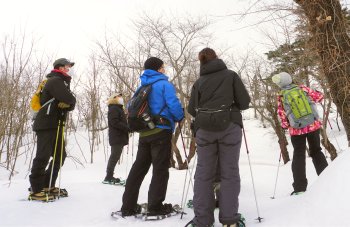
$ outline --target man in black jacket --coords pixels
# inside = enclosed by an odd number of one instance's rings
[[[196,137],[198,161],[195,175],[194,190],[194,197],[193,201],[195,217],[187,226],[196,226],[201,227],[208,226],[212,226],[214,222],[214,210],[215,204],[213,186],[216,174],[217,163],[219,162],[220,185],[219,196],[219,221],[225,226],[238,226],[240,219],[238,212],[238,197],[240,190],[239,159],[242,136],[242,116],[240,112],[242,110],[248,109],[250,98],[248,93],[240,78],[235,72],[228,69],[223,61],[217,58],[215,51],[209,48],[205,48],[199,53],[200,67],[200,77],[193,86],[188,108],[188,112],[195,118],[194,127]]]
[[[103,183],[108,184],[116,184],[120,182],[120,179],[113,177],[115,167],[120,158],[122,151],[124,146],[128,144],[129,137],[128,134],[129,130],[126,117],[123,108],[124,103],[123,99],[122,94],[118,93],[120,94],[115,94],[111,96],[108,100],[108,119],[109,143],[111,147],[111,153],[108,161],[107,168],[107,173]]]
[[[64,125],[67,116],[67,112],[73,110],[75,106],[76,99],[70,90],[70,86],[71,76],[68,75],[70,68],[75,64],[64,58],[59,58],[53,64],[54,68],[47,76],[47,81],[40,95],[40,103],[42,106],[37,115],[34,121],[33,129],[36,133],[37,137],[37,151],[33,162],[30,177],[31,191],[28,200],[52,201],[59,193],[61,197],[68,196],[67,190],[56,188],[55,184],[60,168],[63,164],[66,156],[63,133]],[[46,169],[51,156],[53,157],[48,168]]]

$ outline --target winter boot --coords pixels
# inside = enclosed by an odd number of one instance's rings
[[[108,184],[117,184],[121,182],[120,178],[114,178],[113,176],[111,177],[105,177],[104,181],[103,182],[103,183]]]
[[[121,210],[121,213],[122,217],[134,216],[140,214],[141,214],[142,208],[138,203],[135,208],[136,209],[130,210]]]
[[[29,195],[28,200],[33,201],[37,201],[48,202],[56,200],[54,196],[47,193],[43,191],[36,193],[31,192]]]
[[[44,188],[44,192],[48,193],[49,195],[53,195],[55,197],[68,197],[68,193],[66,189],[55,187],[54,187],[50,189],[48,188]]]
[[[166,215],[167,215],[173,212],[173,209],[172,204],[170,204],[164,203],[166,204],[162,204],[159,209],[149,209],[147,213],[148,216]]]

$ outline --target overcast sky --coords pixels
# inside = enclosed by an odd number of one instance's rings
[[[38,41],[40,47],[56,57],[65,57],[77,60],[87,57],[93,47],[93,41],[100,39],[104,36],[106,30],[117,32],[122,35],[130,33],[129,29],[132,25],[131,20],[136,19],[141,13],[182,16],[186,14],[207,17],[216,23],[210,27],[210,32],[214,33],[215,41],[214,49],[223,46],[231,48],[240,52],[248,49],[252,49],[258,52],[263,52],[269,49],[270,40],[267,39],[265,32],[270,29],[273,36],[278,36],[272,24],[267,23],[257,26],[250,26],[260,21],[265,16],[261,14],[255,14],[248,16],[242,21],[238,21],[236,17],[221,17],[229,14],[243,12],[254,4],[257,0],[0,0],[2,10],[0,14],[0,35],[10,35],[21,30],[33,35]],[[283,0],[292,6],[293,0]],[[266,4],[274,0],[262,0]],[[284,42],[283,38],[278,42]]]

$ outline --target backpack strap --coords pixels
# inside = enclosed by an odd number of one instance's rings
[[[51,98],[51,99],[44,103],[41,108],[45,107],[46,105],[50,104],[47,110],[47,113],[45,114],[49,115],[50,111],[51,104],[55,99],[56,98]]]
[[[155,121],[156,119],[155,123],[157,124],[166,125],[170,126],[170,121],[167,119],[163,117],[162,118],[160,114],[164,111],[165,107],[166,109],[166,104],[165,104],[158,113],[157,115],[152,116]],[[148,85],[151,85],[151,86],[162,79],[158,79],[160,80],[157,80],[150,84]]]
[[[195,86],[194,90],[195,100],[194,99],[195,103],[195,108],[194,108],[197,116],[199,109],[198,110],[199,101],[199,88],[198,90]]]
[[[161,79],[157,80],[147,85],[144,86],[149,86],[150,85],[151,86],[157,82],[161,80],[162,80],[164,79]],[[164,105],[159,112],[158,114],[159,116],[161,112],[165,109],[166,105]],[[142,87],[142,86],[141,85],[141,87]]]

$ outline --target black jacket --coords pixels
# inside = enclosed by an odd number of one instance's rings
[[[65,120],[67,111],[70,111],[74,109],[76,101],[76,99],[70,90],[70,83],[71,77],[63,75],[61,72],[53,71],[47,75],[47,81],[43,89],[40,98],[40,102],[42,106],[48,101],[54,97],[54,101],[49,104],[42,107],[39,111],[34,121],[33,130],[36,131],[40,130],[57,129],[59,120]],[[63,102],[70,105],[70,108],[62,110],[63,109],[58,108],[58,102]]]
[[[227,69],[225,63],[220,59],[214,59],[205,64],[200,66],[200,77],[194,84],[192,88],[191,95],[188,108],[188,112],[194,117],[196,117],[196,98],[198,95],[198,108],[206,108],[215,110],[231,108],[231,121],[240,125],[243,126],[241,110],[249,109],[250,97],[246,89],[239,76],[234,71]]]
[[[128,128],[126,116],[123,110],[123,109],[122,105],[115,104],[111,104],[109,105],[108,106],[108,117],[109,137],[109,143],[112,147],[112,145],[120,144],[124,145],[128,144],[129,137],[128,134],[129,129]]]

